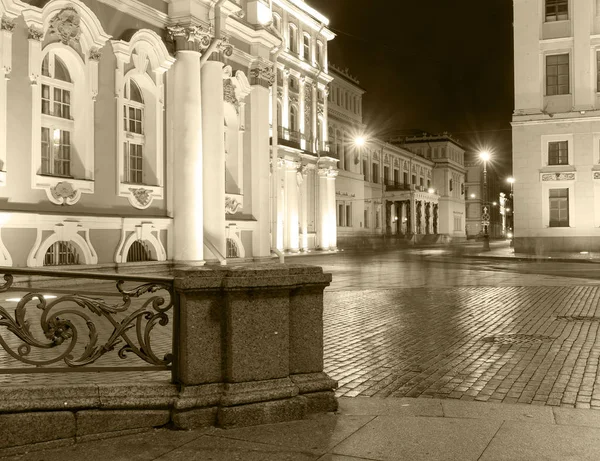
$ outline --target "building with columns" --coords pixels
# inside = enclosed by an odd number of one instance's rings
[[[513,134],[514,212],[514,252],[542,254],[559,251],[600,251],[600,2],[593,0],[514,0],[515,107],[512,120]]]
[[[269,259],[273,249],[294,251],[311,248],[335,248],[335,182],[337,161],[327,149],[327,42],[333,38],[327,19],[301,0],[193,0],[60,0],[38,1],[0,0],[0,265],[29,266],[90,265],[100,267],[139,263],[148,268],[148,261],[200,264],[209,261],[225,263],[228,258]],[[276,67],[281,73],[282,86],[276,81]],[[274,113],[280,114],[277,125],[272,123]]]

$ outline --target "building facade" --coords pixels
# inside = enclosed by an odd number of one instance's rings
[[[514,221],[514,251],[540,254],[557,251],[600,251],[600,149],[600,3],[595,0],[514,0],[515,102],[513,121]]]
[[[300,0],[259,0],[233,1],[69,0],[32,1],[0,0],[0,238],[0,265],[28,266],[85,265],[110,266],[127,263],[152,261],[201,264],[208,260],[226,263],[227,258],[269,258],[273,249],[295,251],[314,247],[335,248],[335,183],[337,159],[328,156],[327,141],[327,42],[333,38],[326,18]],[[282,72],[283,85],[277,86],[276,69]],[[272,121],[275,112],[281,114],[275,130]],[[291,77],[297,78],[298,87],[289,88]]]

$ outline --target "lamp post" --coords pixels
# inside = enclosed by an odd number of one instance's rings
[[[513,190],[513,186],[515,181],[515,177],[511,177],[507,178],[507,183],[510,183],[511,190],[510,191],[510,202],[511,206],[510,213],[510,226],[511,230],[510,247],[514,247],[514,213]]]
[[[490,154],[487,152],[480,152],[480,158],[483,163],[483,186],[482,197],[483,201],[482,206],[482,214],[481,214],[483,234],[483,251],[489,251],[490,249],[488,228],[490,223],[490,210],[488,202],[487,177],[487,163],[490,159]]]

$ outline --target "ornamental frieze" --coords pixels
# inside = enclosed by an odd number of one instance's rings
[[[570,181],[575,180],[575,173],[573,172],[569,172],[565,173],[543,173],[541,179],[543,181]]]
[[[71,183],[65,181],[57,183],[54,187],[50,187],[50,192],[51,196],[50,199],[53,203],[61,205],[71,205],[75,204],[78,200],[81,194],[77,191]]]
[[[145,208],[151,204],[152,198],[151,189],[137,188],[129,188],[132,197],[134,201],[134,205],[137,208]]]

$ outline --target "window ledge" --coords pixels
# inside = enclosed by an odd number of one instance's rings
[[[119,197],[126,197],[134,208],[143,209],[149,208],[154,199],[163,199],[164,189],[162,186],[154,186],[142,184],[137,184],[121,182],[119,185]]]
[[[567,172],[575,172],[577,168],[573,165],[565,164],[567,165],[547,165],[543,167],[540,169],[540,173],[546,173]],[[600,169],[600,164],[599,167]]]
[[[547,172],[540,172],[540,180],[543,182],[572,181],[576,181],[576,172],[572,170],[551,170]]]
[[[47,196],[51,203],[59,205],[73,205],[79,201],[83,193],[94,194],[94,181],[85,179],[75,179],[71,177],[35,174],[33,178],[33,188],[45,190]]]

